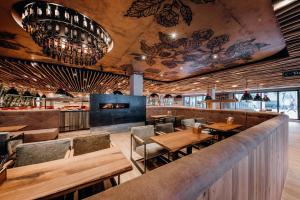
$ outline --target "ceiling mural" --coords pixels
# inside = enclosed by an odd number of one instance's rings
[[[176,68],[180,71],[179,67],[182,67],[188,64],[191,67],[199,67],[224,65],[233,63],[241,60],[245,62],[251,60],[253,55],[258,51],[269,45],[265,43],[256,42],[256,38],[242,41],[236,41],[231,45],[226,48],[223,46],[230,41],[230,37],[228,34],[224,34],[215,36],[213,29],[201,29],[203,30],[194,31],[189,38],[184,37],[177,39],[173,39],[167,34],[159,32],[158,35],[160,41],[150,46],[144,39],[140,43],[140,49],[142,53],[131,53],[137,61],[144,62],[148,65],[151,66],[158,64],[158,62],[162,65],[170,69]],[[171,75],[175,73],[167,73]]]
[[[56,3],[75,10],[92,19],[103,27],[110,35],[114,45],[112,50],[94,65],[82,66],[68,63],[64,64],[43,54],[42,48],[35,43],[29,34],[16,23],[15,19],[22,19],[17,10],[12,11],[12,7],[21,0],[0,1],[0,56],[9,57],[53,64],[62,64],[68,67],[83,68],[124,75],[129,75],[134,72],[144,73],[144,78],[161,81],[174,81],[214,72],[247,63],[261,60],[277,53],[286,46],[273,11],[271,1],[259,0],[246,1],[228,0],[101,0],[101,2],[92,0],[74,0],[70,1],[60,0],[47,0],[47,2]]]
[[[180,15],[184,22],[188,25],[190,25],[193,17],[192,9],[188,5],[184,4],[183,0],[168,0],[170,1],[164,0],[134,0],[127,12],[124,16],[130,17],[134,17],[139,18],[143,17],[154,16],[157,23],[165,27],[171,27],[176,26],[179,22]],[[211,3],[215,2],[215,0],[189,0],[196,4],[204,4]]]

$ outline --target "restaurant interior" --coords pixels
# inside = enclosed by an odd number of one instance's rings
[[[294,0],[106,0],[1,0],[0,5],[0,200],[54,199],[58,200],[99,199],[200,200],[300,200],[300,0]]]

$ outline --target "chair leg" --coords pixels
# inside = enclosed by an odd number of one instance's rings
[[[147,160],[146,155],[147,154],[146,149],[146,144],[144,144],[144,173],[146,173],[146,164]]]

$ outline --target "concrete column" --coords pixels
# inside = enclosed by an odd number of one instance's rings
[[[130,95],[135,96],[143,96],[143,75],[141,74],[133,73],[130,77]]]
[[[215,100],[216,96],[216,89],[214,88],[210,88],[212,89],[207,89],[207,94],[209,94],[212,98],[212,100]],[[208,103],[207,104],[207,108],[210,109],[216,109],[216,104],[211,102],[210,102]]]

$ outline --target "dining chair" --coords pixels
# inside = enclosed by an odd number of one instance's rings
[[[166,152],[163,147],[153,142],[150,138],[150,137],[155,135],[154,129],[154,125],[149,125],[145,126],[133,127],[131,129],[131,139],[130,156],[131,160],[141,173],[146,173],[146,170],[147,160],[157,157],[164,154]],[[139,159],[135,160],[132,155],[134,150],[134,152],[135,152],[143,158]],[[138,165],[138,161],[142,161],[144,162],[143,169]]]
[[[195,124],[195,119],[191,118],[189,119],[185,119],[181,120],[181,123],[184,129],[193,128]]]
[[[92,152],[108,148],[110,147],[110,134],[90,134],[88,135],[78,136],[73,138],[73,155],[75,156]]]
[[[165,123],[172,123],[173,125],[174,126],[176,118],[174,117],[169,117],[165,118]]]
[[[71,146],[71,139],[60,139],[56,140],[53,140],[40,142],[28,143],[21,144],[16,147],[16,158],[15,162],[14,167],[18,167],[28,165],[46,162],[49,161],[61,159],[65,158],[69,156],[68,153],[70,152]]]
[[[165,124],[160,124],[156,125],[156,133],[159,134],[163,133],[163,134],[167,133],[171,133],[175,131],[173,124],[174,123],[163,123]]]

